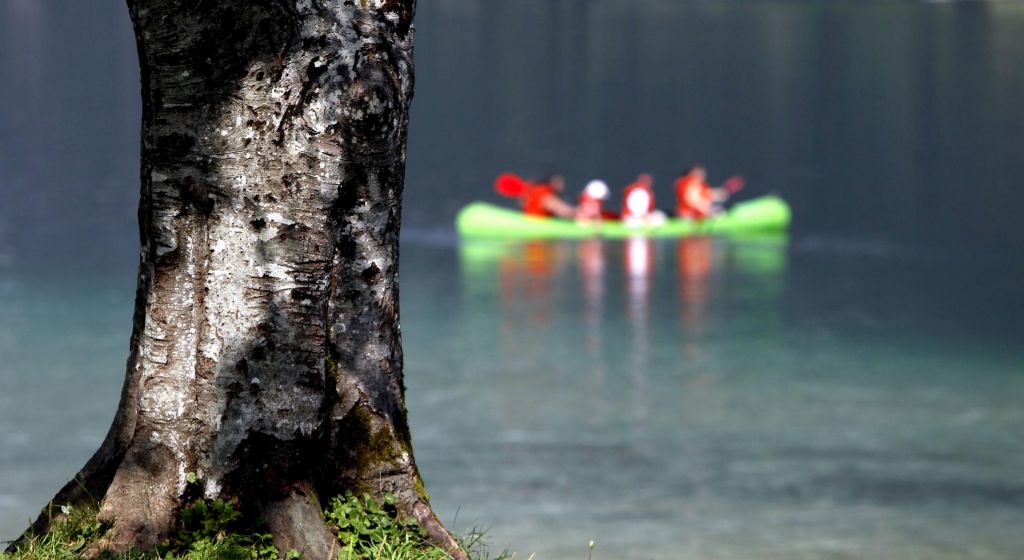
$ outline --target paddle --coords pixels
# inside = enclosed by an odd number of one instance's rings
[[[723,181],[721,188],[725,191],[726,195],[723,199],[713,201],[713,214],[718,214],[725,211],[726,203],[730,197],[742,189],[745,185],[745,179],[741,176],[735,175]],[[702,218],[699,222],[702,226],[705,222]]]
[[[722,186],[730,195],[734,194],[740,190],[745,186],[745,179],[741,176],[738,175],[730,177],[723,182]]]
[[[522,196],[526,191],[529,185],[529,182],[514,174],[510,173],[503,173],[496,178],[495,183],[495,189],[500,195],[508,197],[515,198]]]

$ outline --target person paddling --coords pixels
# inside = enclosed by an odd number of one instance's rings
[[[678,217],[699,220],[705,219],[718,213],[720,205],[724,203],[731,195],[741,189],[744,183],[743,179],[738,176],[730,177],[721,187],[715,188],[710,186],[707,182],[706,170],[701,165],[695,165],[685,170],[683,174],[675,183],[675,189],[677,200],[676,213]]]
[[[550,217],[573,218],[575,214],[575,209],[558,195],[564,190],[564,179],[559,175],[552,175],[542,181],[528,183],[519,199],[522,206],[523,213],[528,215],[542,217]]]
[[[652,177],[648,174],[640,174],[635,181],[627,186],[623,193],[623,205],[621,218],[625,225],[633,227],[656,224],[664,221],[664,214],[659,211],[655,210],[655,203]]]
[[[609,188],[605,182],[598,180],[593,180],[588,183],[579,197],[575,211],[575,218],[578,223],[592,223],[599,222],[603,219],[604,213],[601,203],[609,197]]]

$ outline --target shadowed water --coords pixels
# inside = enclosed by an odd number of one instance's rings
[[[548,559],[582,559],[594,539],[594,559],[1017,559],[1024,547],[1024,351],[1024,253],[1019,229],[1024,169],[1024,5],[1012,2],[788,2],[628,0],[434,0],[418,3],[417,90],[409,145],[401,297],[411,420],[417,458],[438,514],[458,531],[488,527],[493,545]],[[0,9],[0,193],[0,540],[14,537],[100,443],[116,407],[130,335],[136,243],[138,79],[131,29],[121,1],[9,0]],[[706,239],[606,242],[459,243],[450,226],[458,208],[471,199],[495,199],[488,184],[499,171],[566,173],[572,195],[587,178],[605,177],[615,189],[643,170],[655,173],[661,205],[668,207],[666,184],[683,165],[707,162],[714,180],[739,171],[749,179],[743,197],[777,191],[793,205],[795,221],[790,239]]]

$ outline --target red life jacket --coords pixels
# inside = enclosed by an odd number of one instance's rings
[[[554,191],[548,184],[529,184],[521,198],[523,213],[532,216],[549,217],[554,215],[547,209],[547,198],[554,195]]]
[[[678,179],[675,184],[677,200],[677,216],[693,219],[702,219],[711,216],[714,201],[712,188],[705,182],[688,175]]]

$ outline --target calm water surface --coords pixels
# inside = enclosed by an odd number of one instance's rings
[[[774,240],[698,240],[505,244],[405,243],[403,300],[410,410],[418,459],[440,514],[460,531],[489,526],[493,544],[550,558],[582,558],[587,540],[597,540],[599,558],[1015,558],[1024,545],[1024,455],[1021,359],[1003,303],[1019,306],[1022,272],[981,258],[969,274],[946,274],[958,262],[830,252]],[[3,276],[0,305],[5,320],[0,332],[0,417],[3,422],[0,491],[2,531],[11,536],[96,447],[115,407],[129,330],[131,270],[69,279],[37,274]],[[954,303],[975,276],[1003,276],[997,292]]]
[[[1024,199],[1024,5],[1012,2],[691,2],[606,0],[420,1],[417,88],[410,142],[402,263],[402,304],[410,411],[417,457],[439,515],[458,531],[489,527],[491,544],[548,559],[583,559],[591,539],[598,559],[1018,559],[1024,546],[1024,294],[1024,240],[1018,232]],[[0,540],[13,537],[97,447],[112,417],[123,377],[134,287],[138,108],[134,45],[122,2],[10,0],[0,5],[0,77],[0,136]],[[459,243],[451,229],[454,212],[468,200],[489,197],[490,178],[505,169],[531,175],[563,170],[573,190],[595,175],[622,185],[640,171],[652,171],[661,185],[694,159],[708,163],[714,179],[739,171],[749,179],[745,197],[776,191],[792,203],[796,218],[791,238],[549,243]]]

